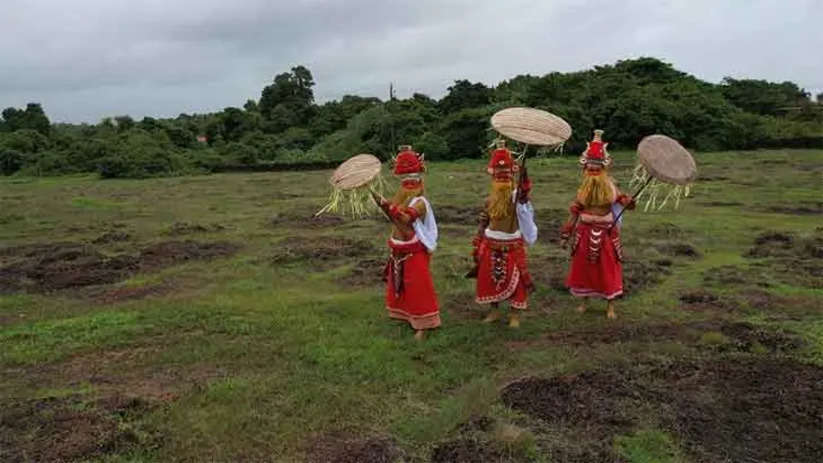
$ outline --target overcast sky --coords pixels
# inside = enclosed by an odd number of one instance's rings
[[[631,57],[654,56],[672,63],[677,68],[716,83],[725,76],[791,80],[815,94],[823,90],[823,0],[626,0],[604,1],[570,0],[410,0],[1,0],[0,5],[0,108],[40,101],[53,121],[96,122],[106,116],[129,114],[137,118],[219,110],[227,106],[241,106],[249,98],[258,99],[262,88],[277,74],[303,63],[315,76],[315,96],[319,103],[349,93],[386,98],[389,82],[394,82],[401,98],[417,91],[439,98],[454,80],[464,78],[492,85],[518,74],[581,70]]]

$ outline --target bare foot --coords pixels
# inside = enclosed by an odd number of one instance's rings
[[[500,319],[502,315],[500,311],[493,309],[492,309],[483,320],[483,323],[491,323],[496,321]]]
[[[520,327],[520,319],[519,314],[515,313],[511,313],[509,317],[509,327],[512,328],[516,329]]]
[[[586,307],[585,304],[580,304],[576,309],[578,313],[583,313],[586,311]]]
[[[423,330],[417,330],[414,335],[414,337],[416,341],[420,341],[424,340],[425,336],[425,331]]]
[[[616,319],[617,317],[614,306],[611,302],[608,304],[607,313],[607,318],[610,319]]]

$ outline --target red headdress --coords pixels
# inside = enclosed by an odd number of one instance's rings
[[[398,149],[399,152],[394,159],[394,174],[403,177],[403,186],[413,186],[418,184],[421,179],[420,175],[425,171],[424,159],[424,155],[418,153],[413,150],[411,145],[401,145]]]
[[[505,146],[505,141],[497,141],[497,148],[493,151],[486,171],[496,179],[505,180],[510,180],[513,173],[518,171],[519,167],[515,162],[510,152]]]
[[[590,164],[595,164],[607,167],[611,164],[612,160],[607,150],[608,143],[603,143],[602,138],[603,130],[596,129],[598,130],[594,130],[594,136],[593,140],[587,143],[587,148],[581,157],[579,162],[583,165]]]

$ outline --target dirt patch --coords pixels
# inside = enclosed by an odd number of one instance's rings
[[[468,244],[477,232],[477,229],[471,229],[464,227],[453,226],[451,225],[442,226],[438,223],[439,232],[441,236],[445,236],[457,238],[463,238]]]
[[[569,213],[562,209],[540,209],[536,211],[535,216],[539,230],[538,237],[538,241],[555,245],[560,242],[561,236],[561,229],[568,217]]]
[[[743,206],[744,204],[740,202],[730,201],[710,201],[706,202],[701,202],[700,204],[705,206],[712,207],[734,207]]]
[[[303,261],[309,261],[313,263],[326,263],[343,258],[362,258],[374,252],[373,246],[367,241],[338,237],[328,236],[324,237],[290,237],[278,242],[270,261],[275,264],[285,264]]]
[[[705,270],[702,274],[704,284],[720,287],[755,285],[762,287],[767,287],[772,286],[768,278],[759,272],[739,266],[733,265],[726,265]]]
[[[137,256],[126,254],[110,256],[101,253],[91,246],[77,243],[60,243],[44,245],[28,245],[0,250],[0,294],[20,291],[43,292],[115,283],[123,280],[140,271],[154,270],[192,260],[207,260],[233,254],[240,248],[236,244],[224,242],[202,243],[191,241],[169,241],[154,244],[142,249]]]
[[[683,323],[674,323],[609,325],[603,328],[588,330],[561,330],[548,333],[537,340],[507,342],[506,347],[512,351],[538,347],[542,345],[559,345],[579,347],[590,347],[598,345],[631,342],[651,343],[665,341],[675,341],[698,348],[726,352],[787,352],[803,347],[804,341],[794,332],[783,330],[772,330],[745,323],[730,323],[717,320]],[[723,334],[718,342],[707,343],[703,337],[708,333]]]
[[[680,295],[679,299],[681,303],[681,308],[685,310],[694,311],[716,311],[729,312],[734,310],[734,306],[708,290],[702,289],[691,290]]]
[[[720,350],[733,350],[749,352],[767,350],[772,353],[777,352],[787,352],[800,348],[805,344],[802,338],[793,333],[784,330],[776,331],[764,330],[748,323],[740,323],[724,324],[719,331],[733,341],[729,345],[721,347]]]
[[[668,243],[658,246],[657,248],[662,254],[674,257],[685,257],[693,259],[697,259],[701,257],[701,253],[693,246],[687,243]]]
[[[461,438],[442,443],[435,447],[431,456],[431,462],[436,463],[481,463],[499,461],[511,461],[504,455],[489,445],[467,438]]]
[[[399,460],[403,454],[392,440],[386,437],[356,437],[349,435],[334,434],[324,436],[315,440],[308,452],[308,462],[319,463],[393,463]]]
[[[188,241],[167,241],[154,244],[142,249],[139,256],[140,269],[145,270],[152,270],[179,264],[189,261],[211,260],[216,258],[232,256],[241,248],[237,244],[223,241],[219,242],[199,242],[186,240]]]
[[[799,237],[793,234],[773,231],[764,233],[755,238],[753,247],[743,256],[758,259],[751,267],[759,269],[770,277],[787,284],[795,286],[815,288],[823,286],[823,233],[818,229],[812,234]]]
[[[144,299],[150,297],[161,296],[172,292],[172,287],[161,285],[146,285],[148,286],[130,287],[124,287],[107,290],[97,295],[94,299],[98,302],[105,304],[112,304],[129,301]]]
[[[314,229],[332,227],[345,223],[344,217],[332,214],[323,214],[319,216],[315,216],[315,212],[309,211],[290,211],[275,215],[269,221],[269,226],[276,228],[307,228]]]
[[[199,233],[216,232],[222,231],[226,229],[226,227],[220,224],[212,224],[204,225],[195,223],[181,222],[175,222],[165,233],[166,235],[175,236],[179,236]]]
[[[110,231],[103,234],[92,240],[92,243],[100,245],[127,241],[131,239],[131,235],[125,232],[115,231]]]
[[[705,176],[701,176],[699,177],[699,181],[705,182],[718,181],[725,181],[729,180],[729,177],[720,175],[709,175]]]
[[[530,273],[537,287],[550,289],[567,293],[569,291],[565,286],[565,280],[570,265],[568,258],[554,256],[532,257],[528,263]]]
[[[784,256],[791,254],[795,243],[795,237],[792,233],[776,232],[773,231],[764,233],[755,238],[754,245],[745,255],[747,257],[761,258],[765,257]]]
[[[5,403],[0,406],[0,461],[70,461],[85,460],[111,453],[123,452],[146,440],[146,434],[138,435],[131,427],[119,425],[132,417],[142,415],[150,408],[146,403],[137,399],[118,398],[92,404],[84,402],[80,397],[42,399],[20,402]]]
[[[685,231],[675,224],[667,222],[662,222],[654,225],[647,230],[644,234],[651,237],[660,238],[679,238],[685,236]]]
[[[660,283],[664,277],[671,274],[670,261],[661,260],[649,261],[641,258],[635,259],[628,258],[623,263],[624,289],[626,294],[636,293]]]
[[[556,378],[529,378],[512,383],[502,391],[503,402],[508,406],[540,419],[539,431],[550,432],[568,427],[589,451],[599,450],[585,459],[565,458],[560,461],[618,461],[611,445],[611,438],[651,419],[676,434],[691,457],[700,462],[732,461],[817,462],[823,451],[820,429],[823,425],[823,368],[783,359],[729,359],[700,363],[684,361],[664,364],[643,364],[619,370],[603,370]],[[549,441],[551,453],[564,453],[561,442]]]
[[[441,309],[445,312],[456,315],[464,319],[475,319],[484,316],[486,310],[488,310],[488,306],[481,306],[475,302],[475,295],[474,290],[467,290],[446,296],[442,298]],[[468,280],[472,286],[475,280]]]
[[[44,292],[78,287],[113,283],[124,279],[139,270],[139,261],[133,256],[121,256],[109,257],[102,254],[90,246],[80,244],[67,243],[63,244],[30,246],[17,250],[9,250],[10,255],[22,257],[0,268],[0,294],[19,291]]]
[[[435,210],[436,216],[438,223],[460,225],[469,225],[476,226],[478,223],[478,219],[479,215],[483,210],[482,206],[478,207],[463,207],[447,205],[437,206]]]
[[[379,285],[383,283],[386,259],[376,258],[367,258],[358,260],[348,275],[343,278],[340,282],[345,286],[361,287]]]
[[[765,210],[769,212],[792,215],[818,215],[823,214],[823,202],[811,202],[807,203],[802,203],[798,204],[769,206]]]

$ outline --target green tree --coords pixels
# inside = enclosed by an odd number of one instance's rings
[[[453,113],[465,109],[488,105],[491,101],[493,91],[481,83],[472,83],[467,80],[457,80],[454,84],[448,88],[448,93],[440,101],[438,105],[440,110],[445,114]]]
[[[13,132],[17,130],[26,129],[34,130],[44,135],[48,135],[50,132],[51,124],[42,107],[39,103],[28,103],[25,110],[10,107],[3,110],[2,114],[6,131]]]
[[[274,79],[273,83],[263,88],[258,105],[259,110],[266,121],[265,129],[271,133],[280,132],[290,127],[307,125],[314,113],[314,98],[313,91],[314,81],[311,73],[305,66],[295,66],[289,72],[278,74]]]
[[[444,159],[475,158],[484,156],[489,139],[488,120],[492,112],[489,107],[462,109],[445,117],[438,131],[445,140],[449,149],[448,156]]]
[[[425,154],[427,160],[436,160],[449,159],[449,147],[445,138],[433,132],[426,132],[415,142],[415,148],[420,152]]]
[[[130,116],[126,115],[118,116],[114,118],[118,131],[121,132],[127,131],[135,127],[135,122]]]
[[[744,79],[734,79],[730,77],[725,77],[721,86],[724,95],[731,103],[748,112],[766,115],[775,115],[784,114],[786,110],[809,100],[809,94],[800,88],[794,82],[772,83],[764,80]]]

